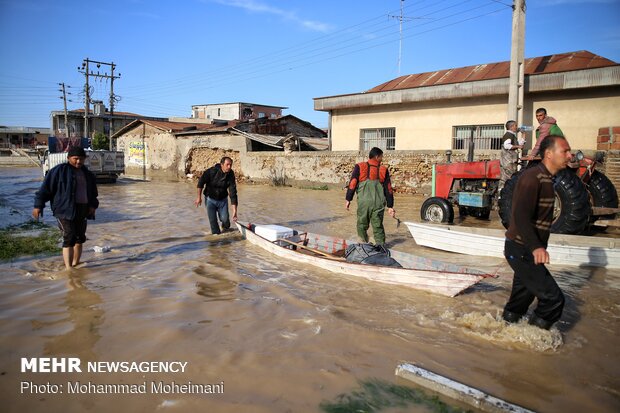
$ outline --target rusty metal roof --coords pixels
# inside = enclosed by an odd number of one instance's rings
[[[194,134],[202,132],[212,132],[225,131],[239,123],[236,121],[228,121],[225,123],[216,123],[212,124],[200,123],[165,121],[159,121],[147,119],[137,119],[115,132],[113,136],[118,137],[131,130],[137,127],[142,123],[175,135]]]
[[[510,61],[485,64],[402,76],[379,85],[367,91],[366,93],[387,91],[466,82],[504,78],[508,78],[510,73]],[[573,52],[525,59],[525,75],[531,75],[562,72],[619,65],[610,60],[587,51]]]

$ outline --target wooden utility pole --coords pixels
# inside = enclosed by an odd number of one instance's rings
[[[525,0],[513,0],[512,34],[511,49],[510,71],[508,105],[507,119],[516,121],[518,125],[523,125],[524,93],[524,54],[525,32]]]

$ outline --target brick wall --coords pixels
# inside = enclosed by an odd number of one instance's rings
[[[609,127],[605,127],[599,128],[598,132],[597,141],[597,150],[620,150],[620,126],[613,127],[611,126]]]

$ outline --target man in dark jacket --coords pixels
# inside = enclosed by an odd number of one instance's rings
[[[218,215],[221,222],[223,231],[230,229],[230,223],[228,207],[228,196],[230,196],[232,209],[232,218],[235,223],[237,220],[237,213],[238,199],[234,172],[232,169],[232,159],[229,157],[223,157],[220,163],[215,165],[204,172],[198,182],[197,189],[197,197],[194,203],[197,208],[202,204],[201,193],[204,187],[205,203],[212,234],[220,234],[220,228],[218,222]]]
[[[538,302],[529,323],[548,330],[561,317],[565,301],[564,295],[545,265],[551,262],[547,247],[554,210],[554,196],[553,176],[566,167],[571,158],[570,146],[563,136],[549,135],[541,144],[542,161],[534,166],[525,170],[517,182],[513,195],[511,221],[506,234],[504,254],[514,273],[511,295],[504,308],[503,319],[509,322],[516,322],[525,315],[531,303],[537,298]]]
[[[86,239],[87,219],[94,219],[99,203],[95,176],[84,165],[86,154],[83,148],[74,147],[69,150],[67,157],[67,162],[56,166],[48,172],[40,188],[35,195],[34,208],[32,214],[37,221],[42,215],[46,202],[50,201],[53,216],[57,218],[58,224],[63,236],[63,258],[65,266],[68,270],[80,263],[82,251],[82,245]]]

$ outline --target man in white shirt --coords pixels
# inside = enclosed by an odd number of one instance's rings
[[[501,171],[499,189],[503,188],[504,184],[517,170],[518,154],[517,150],[523,148],[525,143],[525,138],[517,138],[517,134],[518,130],[516,121],[510,120],[505,123],[506,132],[502,138],[502,150],[500,159]]]

